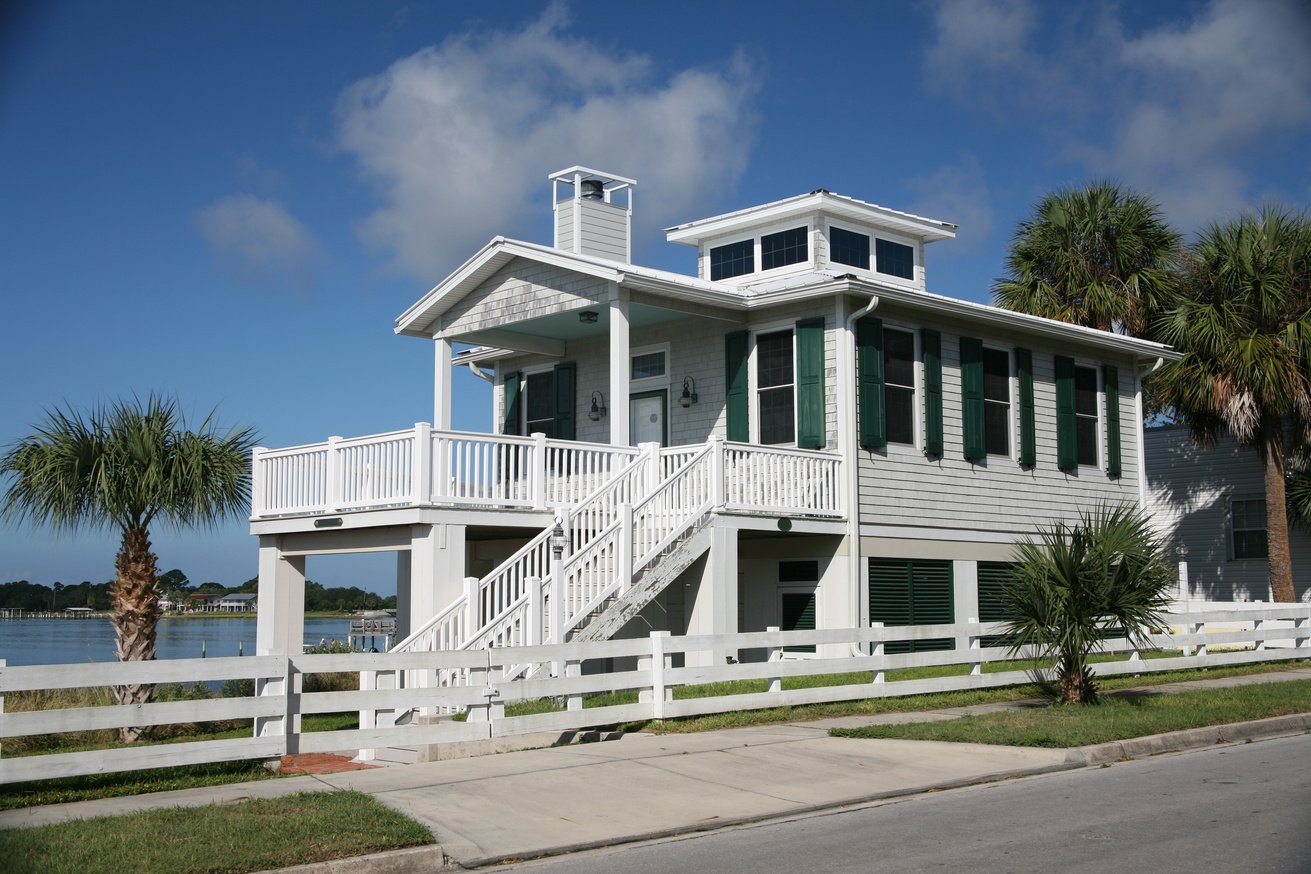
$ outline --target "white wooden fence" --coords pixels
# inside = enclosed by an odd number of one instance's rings
[[[1000,625],[975,623],[947,625],[728,634],[673,637],[659,631],[648,638],[495,649],[412,653],[304,655],[41,666],[0,666],[0,738],[208,720],[252,720],[254,737],[0,758],[0,783],[206,762],[268,758],[290,753],[361,750],[367,759],[373,748],[445,743],[740,710],[1013,685],[1033,681],[1031,670],[982,671],[985,664],[1016,659],[1003,648],[983,648],[982,638],[999,633]],[[1097,675],[1104,676],[1311,657],[1311,604],[1170,615],[1171,632],[1150,636],[1151,647],[1179,654],[1143,660],[1127,640],[1106,641],[1106,649],[1125,654],[1122,659],[1094,664]],[[3,712],[4,693],[134,683],[189,683],[254,678],[257,692],[251,697],[19,712]],[[304,673],[361,672],[359,691],[303,693],[299,690]],[[673,697],[676,687],[745,680],[764,681],[762,691],[710,697]],[[895,655],[883,653],[886,642],[943,638],[967,639],[967,649]],[[359,729],[313,732],[301,731],[301,714],[359,712]],[[889,681],[887,673],[903,667],[969,666],[951,676]],[[506,702],[551,699],[558,709],[533,715],[505,716]],[[588,695],[637,690],[637,702],[585,708]],[[783,689],[784,678],[839,674],[838,685]],[[740,663],[676,667],[679,662],[697,662],[707,653],[735,653]],[[466,722],[424,720],[422,713],[466,711]],[[519,672],[526,663],[547,667],[525,679],[504,679],[507,667]],[[468,685],[442,686],[435,682],[439,674],[468,676]],[[816,646],[816,655],[787,653],[785,647]]]

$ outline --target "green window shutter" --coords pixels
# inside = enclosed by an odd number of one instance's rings
[[[576,364],[572,362],[560,363],[554,367],[554,378],[555,406],[553,435],[555,439],[576,440]]]
[[[727,440],[737,442],[749,442],[748,405],[748,332],[740,331],[727,334],[725,338]]]
[[[986,458],[982,341],[976,338],[960,337],[960,360],[964,457],[971,462]]]
[[[1064,471],[1078,470],[1077,424],[1075,408],[1074,359],[1067,357],[1055,356],[1055,378],[1057,425],[1057,445],[1058,467]]]
[[[925,390],[925,452],[928,456],[941,457],[944,450],[943,429],[941,340],[939,331],[922,329],[922,348]]]
[[[1032,363],[1032,354],[1030,350],[1020,348],[1015,350],[1017,365],[1019,389],[1020,427],[1020,464],[1026,467],[1033,467],[1036,463],[1036,447],[1034,393]]]
[[[980,622],[1003,622],[1012,618],[1013,614],[1009,607],[1005,592],[1012,578],[1013,564],[1006,562],[992,562],[980,561],[977,565],[977,580],[978,618]],[[1006,635],[986,635],[981,640],[981,647],[993,647],[1010,645]]]
[[[1107,474],[1112,477],[1119,477],[1122,471],[1121,460],[1120,412],[1119,397],[1118,368],[1106,364],[1104,368],[1104,387],[1106,410],[1107,455]]]
[[[503,409],[502,434],[507,435],[519,435],[521,431],[521,373],[515,372],[505,376],[503,384],[503,397],[504,405]]]
[[[859,423],[859,443],[862,448],[871,449],[883,448],[887,442],[884,397],[883,334],[882,323],[880,319],[866,317],[857,322],[857,356]]]
[[[781,595],[781,619],[780,630],[815,630],[815,606],[816,596],[814,592],[786,592]],[[784,647],[786,652],[815,652],[816,648],[813,644]]]
[[[824,448],[827,441],[825,412],[824,355],[825,332],[823,318],[800,320],[796,326],[797,383],[797,445],[801,448]]]

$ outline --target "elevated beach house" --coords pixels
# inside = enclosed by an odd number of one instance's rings
[[[259,536],[259,651],[300,653],[305,555],[390,550],[398,554],[398,649],[419,651],[639,635],[662,629],[678,634],[996,619],[997,590],[1017,539],[1100,502],[1145,503],[1140,378],[1173,354],[1161,345],[932,294],[926,287],[926,253],[956,235],[954,225],[820,190],[670,228],[667,240],[697,250],[697,275],[682,275],[630,263],[635,181],[575,166],[552,175],[553,246],[496,237],[397,318],[396,333],[432,342],[435,356],[434,420],[403,431],[255,452],[252,531]],[[451,430],[451,377],[463,366],[493,383],[494,434]],[[958,644],[945,638],[905,645],[943,648]],[[704,658],[721,662],[750,654],[710,652]]]

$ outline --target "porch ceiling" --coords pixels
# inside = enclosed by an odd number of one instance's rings
[[[515,350],[514,340],[520,336],[525,341],[518,347],[524,351],[535,351],[539,344],[533,341],[549,340],[566,342],[608,336],[611,323],[609,305],[602,303],[519,322],[502,325],[491,331],[481,330],[448,338],[457,342],[497,346]],[[643,303],[631,302],[629,306],[629,324],[631,330],[688,317],[690,313]],[[581,312],[594,312],[597,316],[596,322],[586,323],[579,318]]]

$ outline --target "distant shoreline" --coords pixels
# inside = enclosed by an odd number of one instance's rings
[[[254,619],[259,615],[255,612],[246,612],[204,612],[182,613],[167,613],[161,615],[160,620],[189,620],[219,618],[228,619]],[[356,614],[352,612],[328,611],[307,611],[304,618],[355,618]]]

